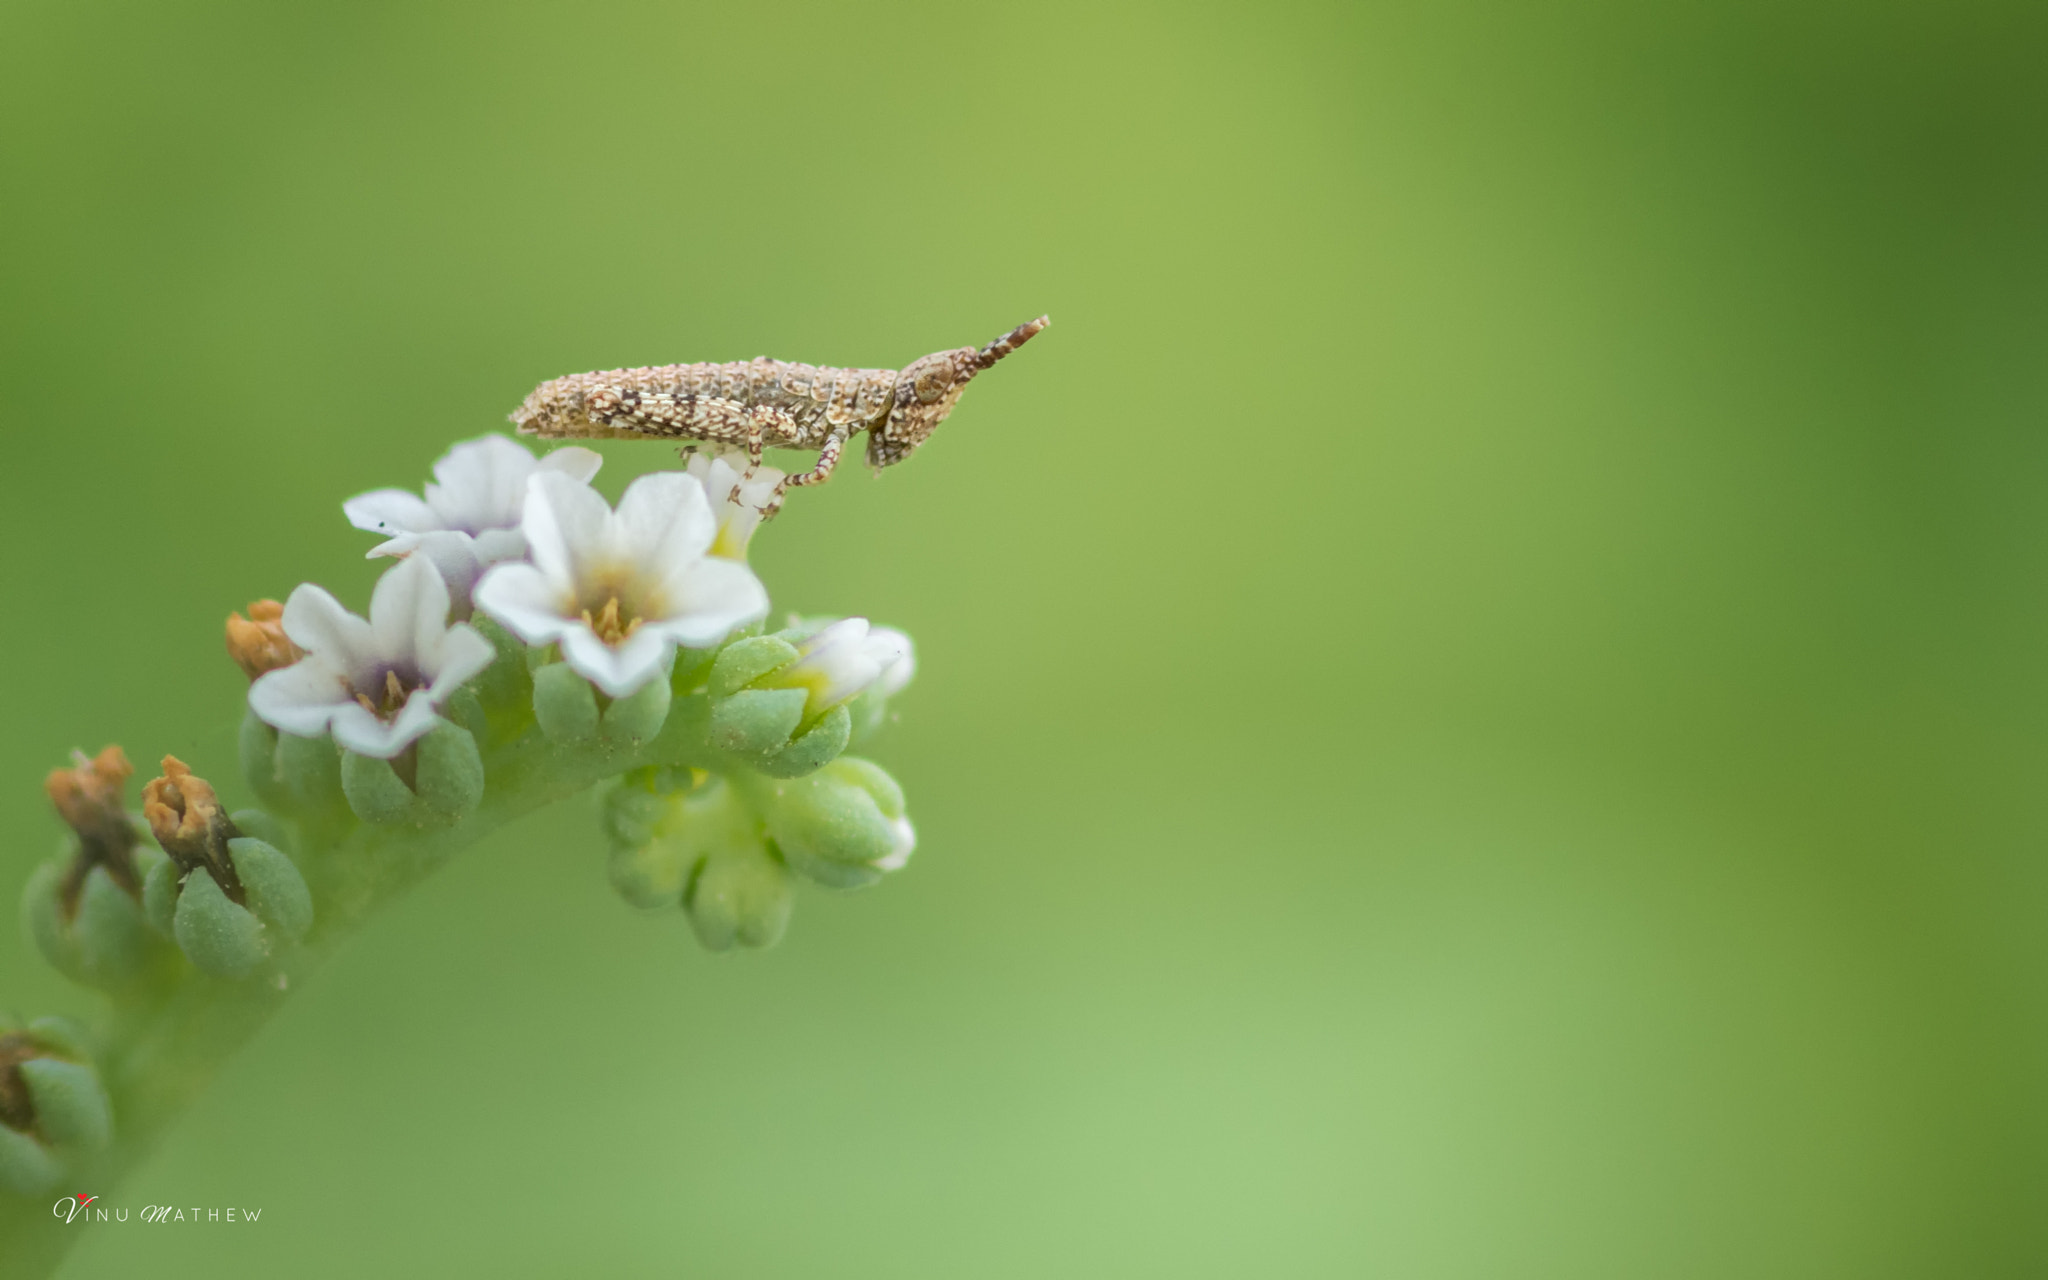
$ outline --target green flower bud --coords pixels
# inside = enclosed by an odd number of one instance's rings
[[[25,1029],[0,1030],[0,1185],[23,1195],[42,1193],[65,1173],[67,1154],[103,1148],[111,1138],[111,1108],[102,1084],[75,1036],[58,1020],[42,1019]]]
[[[474,737],[466,730],[446,720],[438,720],[436,726],[395,759],[386,760],[346,751],[342,753],[342,785],[351,809],[364,822],[424,827],[450,824],[470,814],[481,802],[485,788],[484,766]]]
[[[343,802],[338,748],[329,736],[309,738],[287,733],[278,733],[275,754],[275,777],[289,799],[289,806],[308,812],[324,812],[339,808]]]
[[[250,910],[232,901],[214,880],[211,873],[203,867],[187,874],[179,891],[174,912],[173,934],[180,948],[199,970],[219,977],[240,978],[252,971],[267,955],[262,925]]]
[[[172,937],[196,967],[215,976],[240,977],[254,970],[282,944],[303,936],[313,920],[310,892],[294,864],[271,843],[244,834],[221,809],[212,788],[173,757],[164,758],[165,774],[145,787],[145,813],[169,860],[153,868],[143,883],[142,908],[154,927]]]
[[[652,839],[657,826],[668,813],[672,798],[666,794],[657,794],[622,778],[602,790],[600,797],[601,824],[608,839],[614,846],[630,846],[643,844]]]
[[[344,793],[350,808],[359,820],[376,825],[411,823],[418,817],[421,809],[418,796],[398,775],[391,761],[344,751],[341,756],[341,776]]]
[[[650,680],[632,693],[613,700],[602,714],[602,733],[608,741],[623,744],[637,744],[658,735],[667,718],[672,700],[672,686],[666,677]]]
[[[463,686],[448,697],[444,710],[444,717],[471,734],[473,738],[483,740],[489,737],[488,718],[480,698],[471,686]]]
[[[802,623],[782,633],[736,641],[718,655],[706,687],[711,699],[710,739],[715,745],[744,759],[751,767],[775,777],[799,777],[814,771],[841,754],[854,735],[857,712],[872,725],[880,722],[887,698],[907,682],[914,666],[907,637],[890,630],[870,627],[864,618]]]
[[[757,842],[725,848],[707,855],[698,866],[683,895],[683,904],[699,942],[710,951],[725,951],[736,945],[754,948],[770,947],[779,941],[786,929],[793,904],[794,890],[790,874],[769,849]]]
[[[285,854],[267,842],[251,837],[241,837],[229,841],[232,860],[246,895],[248,909],[259,921],[294,941],[302,939],[313,924],[313,904],[310,890],[298,869]]]
[[[21,1196],[40,1195],[55,1185],[62,1175],[64,1167],[54,1153],[28,1134],[0,1125],[0,1186]]]
[[[239,759],[244,776],[263,804],[281,808],[292,807],[298,800],[280,775],[278,756],[278,731],[251,711],[245,711],[238,738]]]
[[[416,788],[423,803],[432,811],[450,822],[466,816],[480,805],[486,786],[485,772],[477,742],[470,732],[444,720],[418,742],[418,772]]]
[[[687,777],[661,776],[668,771],[646,770],[625,777],[604,799],[604,822],[614,844],[608,870],[614,887],[632,904],[645,908],[684,906],[705,945],[717,951],[736,945],[766,946],[780,937],[789,913],[788,874],[765,844],[761,821],[727,780],[699,773]]]
[[[121,888],[106,867],[92,867],[73,891],[68,868],[54,861],[38,869],[32,876],[23,899],[25,928],[49,964],[70,979],[103,990],[120,991],[161,972],[161,963],[169,953],[144,914],[140,886],[133,892]],[[169,861],[154,850],[138,849],[135,862],[146,883],[149,874]]]
[[[469,623],[491,643],[495,655],[492,662],[476,680],[475,687],[487,710],[524,710],[531,703],[531,674],[528,667],[526,646],[496,621],[483,614],[475,614]]]
[[[749,783],[749,796],[765,818],[767,830],[790,867],[828,887],[850,888],[870,884],[906,863],[915,846],[915,833],[907,818],[901,789],[885,771],[865,760],[842,757],[804,778],[771,782],[760,778]]]
[[[636,770],[604,794],[602,822],[612,846],[607,869],[612,886],[630,904],[644,909],[673,908],[680,901],[693,867],[703,858],[707,841],[718,842],[730,820],[724,784],[709,779],[702,788],[696,784],[701,775],[662,769]]]
[[[832,709],[781,750],[755,758],[752,762],[759,771],[775,777],[799,777],[813,772],[840,755],[850,740],[852,721],[848,708],[841,706]]]
[[[184,871],[167,859],[152,866],[144,882],[142,901],[145,919],[160,936],[166,939],[174,939],[175,915],[180,884]]]
[[[796,660],[798,653],[796,647],[780,636],[764,635],[735,640],[719,651],[708,678],[707,690],[713,699],[729,697],[752,684],[755,680]]]
[[[534,714],[542,730],[551,740],[564,743],[580,743],[595,737],[601,724],[595,689],[564,662],[541,666],[532,676]]]
[[[806,691],[799,689],[758,690],[742,689],[731,696],[713,699],[710,721],[710,740],[721,749],[752,757],[776,752],[788,743],[801,721],[807,700]]]
[[[670,681],[673,692],[680,697],[703,691],[708,681],[712,667],[720,650],[679,648],[674,655]]]
[[[93,1067],[84,1063],[45,1057],[22,1062],[18,1067],[33,1100],[38,1126],[49,1142],[59,1146],[73,1146],[90,1151],[103,1147],[111,1140],[111,1106]]]
[[[274,815],[262,809],[249,808],[234,811],[230,816],[232,822],[240,832],[266,842],[281,850],[291,848],[295,843],[291,830],[285,823]]]

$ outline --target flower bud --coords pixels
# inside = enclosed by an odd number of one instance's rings
[[[769,833],[789,867],[828,887],[849,888],[875,883],[884,873],[902,868],[915,846],[915,833],[907,817],[901,789],[887,773],[869,761],[842,756],[805,778],[775,781],[757,780],[749,784],[750,797],[764,816]]]
[[[284,605],[276,600],[264,599],[249,604],[247,619],[239,613],[231,613],[226,624],[226,643],[229,654],[251,682],[270,671],[294,664],[306,654],[285,633],[282,621]]]
[[[604,825],[614,844],[608,870],[614,887],[632,904],[646,909],[683,906],[701,943],[711,950],[772,945],[784,933],[794,896],[789,874],[765,841],[760,819],[726,779],[698,772],[681,778],[662,770],[641,770],[622,778],[603,800]]]
[[[660,678],[650,680],[631,693],[612,700],[603,712],[601,722],[602,734],[606,740],[623,745],[631,745],[646,741],[658,734],[666,721],[672,703],[673,691],[667,672]]]
[[[475,681],[475,686],[486,708],[494,714],[515,708],[523,712],[531,701],[531,673],[528,666],[526,646],[495,620],[481,615],[473,615],[471,624],[493,646],[493,661]]]
[[[626,774],[603,798],[603,824],[613,847],[607,868],[614,888],[631,904],[646,909],[676,907],[694,870],[709,854],[734,845],[759,844],[758,823],[722,779],[696,771],[649,769]]]
[[[424,827],[450,824],[474,812],[481,802],[486,782],[480,751],[471,732],[441,718],[432,729],[396,757],[387,760],[346,751],[342,753],[342,785],[352,811],[364,822]]]
[[[615,698],[602,693],[566,662],[549,662],[532,671],[533,703],[536,721],[551,740],[566,744],[585,743],[595,740],[622,746],[636,745],[657,735],[666,721],[673,699],[672,674],[673,652],[662,659],[658,676]]]
[[[245,777],[265,805],[301,813],[325,813],[339,808],[342,802],[337,749],[330,736],[305,737],[276,730],[252,711],[246,712],[239,735],[239,758]]]
[[[142,882],[161,854],[143,846],[135,823],[123,807],[124,783],[133,771],[118,747],[109,747],[93,760],[79,754],[74,769],[53,771],[45,783],[53,803],[76,835],[69,859],[43,865],[32,875],[23,899],[24,925],[49,963],[72,980],[106,990],[126,988],[153,973],[166,950],[148,927],[141,906]]]
[[[188,873],[177,893],[171,932],[180,948],[199,970],[218,977],[239,978],[251,972],[268,954],[260,921],[245,906],[230,899],[207,869],[201,868]]]
[[[56,1019],[41,1019],[26,1029],[0,1029],[0,1185],[25,1196],[46,1191],[64,1173],[68,1155],[104,1148],[111,1136],[111,1107],[97,1075],[72,1030]]]
[[[238,902],[242,896],[226,843],[241,834],[220,803],[214,789],[175,757],[167,756],[162,759],[163,775],[144,786],[144,815],[158,843],[181,873],[204,867],[214,880]]]
[[[244,834],[222,810],[212,788],[173,757],[164,758],[165,774],[145,787],[145,813],[169,859],[152,869],[143,887],[143,907],[154,928],[173,938],[189,959],[204,972],[223,977],[242,977],[271,957],[284,942],[300,940],[312,925],[313,907],[309,888],[291,860],[269,842]]]
[[[709,853],[697,867],[683,896],[683,905],[699,942],[710,951],[725,951],[736,945],[759,949],[776,944],[785,932],[793,905],[794,889],[790,873],[766,846],[755,842]]]
[[[534,712],[539,726],[548,738],[558,743],[580,743],[594,738],[599,730],[600,716],[595,689],[566,663],[556,662],[539,667],[532,675]]]
[[[832,684],[820,695],[815,672],[800,643],[794,643],[785,635],[749,637],[726,646],[714,664],[706,686],[711,699],[710,740],[720,748],[742,757],[754,768],[773,776],[792,777],[809,773],[841,753],[851,736],[852,719],[842,705],[845,686]]]

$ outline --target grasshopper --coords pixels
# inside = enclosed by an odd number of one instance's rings
[[[834,368],[760,358],[750,361],[686,364],[601,371],[561,377],[539,385],[510,417],[521,433],[548,438],[667,438],[742,446],[755,466],[767,446],[819,450],[813,469],[785,477],[762,512],[773,516],[787,487],[819,484],[829,478],[852,434],[868,430],[867,462],[878,471],[911,455],[952,411],[969,381],[1048,326],[1050,317],[1040,316],[981,348],[968,347],[934,352],[899,370]]]

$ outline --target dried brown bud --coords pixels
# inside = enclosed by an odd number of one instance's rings
[[[226,645],[230,656],[252,682],[266,672],[296,663],[305,654],[285,633],[281,622],[283,607],[278,601],[266,599],[253,602],[248,606],[248,618],[232,612],[226,623]]]
[[[226,843],[241,834],[222,807],[212,787],[175,757],[167,756],[162,759],[163,775],[149,782],[143,789],[144,815],[158,843],[183,872],[204,866],[229,898],[239,904],[246,901]]]
[[[67,918],[75,915],[86,878],[94,867],[104,867],[115,884],[132,896],[140,896],[140,876],[133,853],[140,838],[124,806],[125,783],[134,771],[119,746],[109,745],[95,758],[74,751],[74,768],[53,770],[46,778],[46,790],[61,818],[74,830],[78,839],[77,852],[60,885],[60,899]]]

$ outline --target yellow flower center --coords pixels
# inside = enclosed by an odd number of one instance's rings
[[[583,618],[599,638],[608,645],[615,647],[631,636],[641,623],[639,617],[624,617],[619,596],[615,594],[608,598],[603,606],[595,612],[587,608],[582,611]]]

